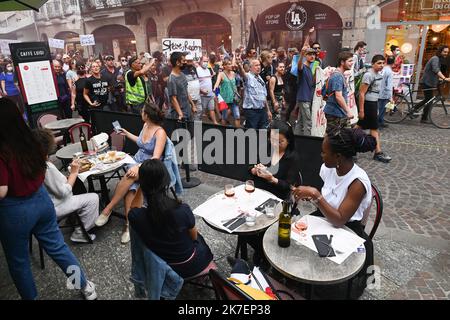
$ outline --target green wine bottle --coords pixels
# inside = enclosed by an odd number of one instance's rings
[[[278,235],[278,245],[281,247],[285,248],[290,246],[291,221],[292,216],[291,218],[290,207],[289,202],[284,201],[283,204],[283,209],[279,216]]]

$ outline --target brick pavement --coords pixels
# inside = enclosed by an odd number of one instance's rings
[[[450,247],[448,242],[450,233],[449,176],[448,172],[450,140],[450,131],[437,129],[430,125],[421,125],[416,121],[407,121],[398,125],[393,125],[382,131],[383,149],[393,157],[391,164],[383,164],[371,160],[371,155],[365,154],[359,156],[358,164],[367,171],[371,179],[381,190],[385,206],[384,214],[380,228],[374,240],[376,264],[382,268],[382,286],[380,290],[366,291],[360,299],[450,299]],[[93,245],[77,245],[67,242],[98,287],[100,299],[133,299],[133,288],[128,280],[130,264],[130,248],[119,244],[120,235],[123,222],[114,217],[107,226],[96,231],[97,239]],[[50,259],[46,256],[46,269],[41,271],[38,266],[37,243],[32,258],[34,275],[41,299],[75,299],[80,297],[64,289],[64,277],[62,273]],[[234,252],[235,240],[234,236],[219,234],[207,227],[201,220],[197,218],[199,228],[214,253],[216,262],[223,273],[227,274],[230,270],[224,258]],[[227,183],[235,181],[197,171],[191,174],[203,180],[201,187],[188,190],[184,200],[194,208]],[[18,299],[17,293],[9,277],[3,253],[0,248],[0,299]],[[191,287],[183,289],[179,298],[192,299],[214,299],[213,293]],[[70,233],[66,233],[67,241]]]

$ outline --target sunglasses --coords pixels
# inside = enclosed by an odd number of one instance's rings
[[[317,50],[318,49],[322,49],[319,47],[313,47],[311,48]]]

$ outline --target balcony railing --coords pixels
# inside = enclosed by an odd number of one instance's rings
[[[85,13],[89,13],[96,10],[114,9],[115,8],[122,7],[134,4],[151,3],[160,2],[164,0],[80,0],[81,11]]]
[[[25,12],[17,12],[0,22],[0,34],[6,34],[20,29],[28,26],[34,23],[34,17],[32,13],[31,12],[27,12],[23,11]]]
[[[80,9],[78,5],[78,0],[51,0],[45,4],[39,11],[40,12],[35,13],[35,17],[36,21],[45,20],[56,18],[61,18],[69,16],[75,14],[80,14]]]

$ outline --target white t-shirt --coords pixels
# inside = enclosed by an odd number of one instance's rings
[[[199,101],[200,99],[200,82],[196,75],[186,75],[186,76],[188,83],[188,89],[187,87],[188,93],[193,101]]]
[[[363,219],[364,213],[371,203],[372,196],[371,183],[366,172],[357,165],[355,163],[351,170],[344,176],[338,176],[335,168],[328,168],[323,164],[320,171],[320,176],[324,182],[321,193],[324,198],[333,208],[338,209],[341,204],[347,195],[348,189],[352,182],[357,179],[363,184],[366,190],[366,193],[360,205],[353,216],[351,217],[349,221],[360,221]]]
[[[209,93],[205,95],[201,94],[204,96],[209,96],[207,97],[213,96],[212,87],[213,86],[212,81],[212,76],[209,68],[204,69],[201,67],[197,67],[197,73],[199,78],[200,84],[200,89]]]

